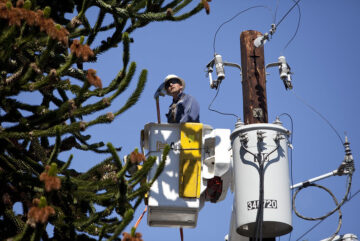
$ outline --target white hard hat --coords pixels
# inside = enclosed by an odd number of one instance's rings
[[[165,86],[167,82],[168,81],[172,79],[176,79],[180,80],[181,84],[183,87],[184,90],[185,88],[185,81],[181,78],[179,76],[172,74],[170,74],[166,76],[164,80]],[[167,93],[167,90],[166,91]]]

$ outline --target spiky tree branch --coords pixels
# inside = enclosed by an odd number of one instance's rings
[[[94,240],[90,235],[103,239],[120,240],[120,234],[133,218],[134,212],[163,168],[168,150],[164,150],[164,155],[154,178],[146,182],[145,178],[155,162],[154,156],[146,158],[135,151],[132,158],[121,160],[118,155],[121,147],[116,148],[102,140],[91,143],[86,131],[91,126],[110,123],[117,117],[136,104],[144,90],[147,79],[147,70],[141,70],[136,78],[136,63],[130,61],[131,33],[156,21],[180,21],[188,18],[199,12],[203,7],[203,0],[192,5],[190,0],[174,0],[164,4],[164,0],[120,0],[116,1],[104,0],[68,0],[56,1],[34,0],[0,0],[0,195],[0,240]],[[118,47],[122,48],[123,52],[117,75],[105,86],[95,69],[84,69],[84,63],[99,61],[102,53]],[[73,150],[73,148],[107,155],[105,159],[84,173],[69,168],[71,163],[78,161],[70,152],[64,161],[59,159],[59,154]],[[113,112],[103,113],[119,95],[125,94],[134,78],[138,79],[135,89],[131,90],[128,99]],[[19,96],[36,92],[38,103],[28,103]],[[99,9],[93,25],[88,21],[90,7]],[[49,222],[55,227],[52,238],[47,234],[46,227]],[[129,170],[140,164],[142,168],[129,177]],[[14,205],[17,201],[21,203],[22,211],[15,210]],[[101,39],[105,31],[109,37]]]

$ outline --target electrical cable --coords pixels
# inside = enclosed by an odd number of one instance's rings
[[[270,10],[271,13],[272,11],[269,7],[262,5],[256,5],[258,6],[253,6],[239,12],[229,19],[221,24],[216,31],[214,35],[213,43],[213,47],[214,53],[216,53],[215,48],[216,42],[216,38],[218,33],[222,27],[226,24],[230,22],[240,15],[252,9],[259,8],[264,8]]]
[[[277,143],[277,147],[267,154],[266,154],[262,159],[260,154],[261,152],[259,149],[259,154],[256,155],[250,151],[242,144],[241,143],[241,148],[242,148],[247,152],[253,156],[259,163],[259,170],[258,168],[259,176],[259,204],[255,222],[256,224],[255,234],[254,232],[253,236],[255,237],[255,241],[262,240],[263,234],[263,224],[264,204],[264,175],[265,171],[264,171],[270,163],[266,164],[265,168],[264,165],[269,156],[278,149],[280,145],[278,144]]]
[[[293,141],[294,131],[294,127],[293,120],[290,114],[286,113],[283,113],[278,116],[280,117],[285,115],[286,116],[290,119],[291,127],[291,132],[290,143],[292,146]],[[290,151],[290,174],[291,184],[292,186],[294,182],[293,181],[293,149],[291,146]],[[292,188],[291,190],[291,196],[295,195],[294,194],[294,190]],[[290,241],[292,232],[290,232],[288,241],[289,240]],[[291,205],[293,205],[293,199],[291,199]]]
[[[314,225],[301,236],[296,240],[299,240],[300,239],[313,230],[321,223],[326,219],[323,219],[321,220],[317,223]],[[360,193],[360,188],[359,190],[355,192],[355,194],[350,196],[344,204],[345,205],[347,203],[358,194]]]
[[[286,116],[290,119],[291,125],[291,132],[290,143],[292,146],[293,141],[294,131],[294,127],[293,120],[290,114],[286,113],[283,113],[278,116],[280,117],[284,115]],[[292,147],[290,147],[290,171],[291,185],[293,185],[293,152]],[[293,197],[293,190],[291,190],[292,194]]]
[[[348,202],[349,201],[358,194],[360,193],[360,188],[359,190],[354,193],[356,194],[350,195],[350,196],[347,201]]]
[[[240,118],[235,114],[231,113],[224,113],[211,108],[211,106],[217,97],[220,90],[220,86],[222,85],[219,85],[217,89],[217,91],[212,101],[211,102],[208,107],[208,110],[215,112],[222,115],[234,116],[235,117],[238,119]]]
[[[263,237],[262,228],[263,230],[263,221],[264,207],[263,209],[264,203],[264,162],[263,160],[260,164],[259,162],[259,172],[260,178],[259,183],[260,181],[259,188],[259,208],[257,212],[256,221],[256,228],[255,241],[261,241]]]
[[[336,235],[340,230],[342,223],[342,216],[340,208],[345,202],[349,200],[348,196],[350,192],[352,181],[352,177],[351,173],[348,177],[348,183],[346,192],[344,196],[344,197],[340,203],[337,202],[336,198],[332,192],[328,189],[323,186],[316,184],[309,184],[305,186],[299,188],[295,193],[293,197],[293,209],[295,213],[298,217],[303,219],[312,221],[319,220],[323,220],[332,215],[334,212],[339,211],[339,220],[338,227],[334,234],[329,241],[331,241]],[[332,197],[336,203],[336,207],[331,211],[324,215],[319,217],[307,217],[300,214],[297,210],[295,206],[295,200],[298,193],[302,190],[311,186],[312,186],[320,188],[328,192]],[[301,237],[297,239],[297,241],[303,237],[302,235]],[[310,228],[310,232],[311,230],[316,227]],[[305,235],[308,233],[307,231]]]
[[[328,217],[338,210],[347,200],[348,199],[348,195],[350,192],[351,187],[352,183],[352,175],[349,175],[348,178],[348,183],[346,192],[343,199],[342,200],[338,206],[333,209],[333,210],[322,216],[313,218],[314,217],[307,217],[303,216],[299,213],[297,211],[295,207],[295,199],[298,192],[303,189],[309,186],[319,186],[319,188],[321,188],[327,191],[328,190],[324,187],[316,184],[309,184],[298,189],[293,197],[293,205],[294,211],[298,217],[303,218],[303,219],[312,221],[316,220],[320,220]],[[330,193],[331,193],[330,189],[329,192]]]
[[[298,32],[300,26],[301,18],[301,10],[299,5],[297,4],[299,3],[295,3],[297,6],[299,14],[298,21],[297,25],[296,30],[292,37],[287,43],[281,52],[282,54],[280,55],[283,55],[283,53],[285,50],[290,44],[294,39],[296,36]],[[292,1],[295,2],[295,0]]]
[[[277,22],[276,21],[277,13],[279,5],[280,0],[277,0],[276,7],[274,15],[273,23]]]
[[[297,241],[304,237],[304,236],[313,230],[326,219],[323,219],[321,220],[317,223],[314,225],[308,230],[298,238],[295,240]]]
[[[302,0],[297,0],[295,3],[287,12],[276,25],[278,27],[287,16],[293,9],[297,4],[298,6],[298,3]]]
[[[303,99],[294,92],[296,91],[292,91],[296,98],[299,100],[305,105],[318,115],[324,120],[335,133],[338,137],[340,139],[342,147],[344,144],[344,143],[341,137],[338,132],[330,122],[331,121],[329,121],[318,111],[312,106],[309,104]]]
[[[311,186],[320,188],[324,190],[330,194],[336,204],[336,208],[334,210],[339,212],[339,220],[337,229],[333,235],[332,235],[328,241],[330,241],[334,239],[335,237],[339,232],[342,225],[342,213],[340,207],[341,207],[341,203],[339,204],[334,194],[328,189],[323,186],[316,184],[309,184],[309,185],[299,188],[295,193],[295,195],[293,197],[293,203],[294,203],[295,203],[295,199],[298,193],[304,188],[310,187]],[[321,223],[324,220],[328,217],[333,214],[333,212],[329,212],[329,213],[323,216],[315,218],[307,217],[305,217],[298,213],[296,209],[294,204],[293,205],[293,208],[297,216],[306,220],[313,220],[311,221],[317,220],[321,220],[321,222],[319,222],[306,232],[300,237],[295,241],[297,241],[299,240]],[[347,195],[346,193],[345,200]]]

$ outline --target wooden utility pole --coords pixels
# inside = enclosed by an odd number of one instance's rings
[[[244,119],[244,124],[264,123],[268,123],[267,101],[266,92],[266,74],[264,56],[264,48],[263,46],[256,48],[254,45],[254,41],[257,37],[262,36],[262,33],[252,30],[241,32],[240,39],[241,56],[242,74],[243,105]],[[262,241],[275,241],[275,238],[263,238]],[[255,241],[254,237],[250,237],[248,241]]]
[[[268,121],[266,91],[266,74],[264,60],[264,46],[256,48],[254,45],[254,40],[258,37],[262,35],[262,33],[252,30],[241,32],[240,39],[241,54],[242,76],[243,106],[244,118],[244,124],[263,123],[267,123]]]

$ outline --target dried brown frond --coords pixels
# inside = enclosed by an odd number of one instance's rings
[[[135,236],[131,236],[131,234],[126,232],[123,233],[123,237],[122,241],[143,241],[142,236],[142,234],[137,232],[136,234],[135,232]]]
[[[16,7],[9,7],[9,8],[5,5],[8,3],[4,1],[0,1],[0,19],[4,19],[8,21],[9,26],[21,26],[22,21],[24,21],[30,26],[38,26],[41,32],[46,32],[51,38],[56,39],[62,43],[63,45],[67,46],[68,42],[68,38],[69,32],[63,27],[57,27],[53,19],[49,18],[45,18],[42,10],[37,10],[35,13],[34,11],[22,8],[24,4],[24,0],[18,0]]]
[[[201,0],[202,3],[205,9],[207,15],[208,14],[210,13],[210,6],[208,2],[212,1],[210,0],[211,1],[205,0]]]
[[[168,8],[166,11],[166,16],[168,17],[172,17],[173,16],[173,12],[172,8]]]
[[[140,154],[136,148],[130,155],[130,159],[131,163],[136,164],[140,164],[141,162],[146,160],[145,155],[141,153]]]
[[[55,214],[55,210],[51,206],[39,207],[38,206],[40,202],[40,200],[36,198],[34,199],[33,200],[33,207],[31,207],[28,213],[28,219],[30,224],[38,223],[42,223],[43,224],[47,222],[49,217],[50,216]]]
[[[87,72],[87,78],[90,84],[94,85],[95,87],[102,88],[102,84],[101,80],[96,74],[96,70],[92,69],[89,69]]]
[[[24,4],[24,1],[22,0],[18,0],[16,3],[16,7],[18,8],[22,8]]]
[[[86,61],[90,58],[88,57],[92,57],[94,54],[93,52],[88,45],[82,45],[79,40],[75,39],[71,45],[70,48],[71,53],[75,54],[78,58],[81,57],[82,57],[83,61]]]
[[[39,179],[44,182],[45,186],[45,190],[48,192],[52,191],[53,190],[59,190],[61,187],[61,181],[59,177],[55,176],[49,175],[49,171],[50,167],[51,166],[47,165],[44,172],[40,174]]]

